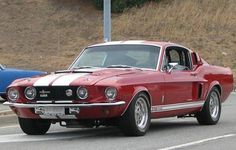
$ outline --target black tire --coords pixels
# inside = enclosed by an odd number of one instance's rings
[[[147,95],[143,93],[138,93],[132,101],[130,105],[123,116],[120,119],[120,125],[121,129],[125,135],[130,136],[141,136],[145,135],[149,128],[150,124],[150,106],[148,102],[148,98]],[[136,121],[137,119],[141,120],[140,124],[143,124],[141,128],[140,126],[142,125],[137,125]],[[141,117],[140,112],[141,112],[140,110],[142,110],[142,113],[146,115]],[[141,107],[141,105],[143,105],[143,109],[140,109]],[[135,114],[135,109],[137,109],[136,113]],[[139,107],[139,111],[138,110]],[[135,116],[136,114],[136,118]],[[144,112],[146,113],[143,113]],[[138,117],[140,118],[137,118]],[[142,118],[144,119],[141,119]],[[141,123],[142,122],[144,123]]]
[[[202,125],[213,125],[217,124],[220,118],[221,112],[221,106],[220,95],[218,89],[214,87],[209,94],[203,107],[201,112],[197,113],[196,116],[198,123]],[[213,102],[211,101],[215,101],[214,103],[216,107],[215,108],[215,113],[212,114],[212,111],[210,110],[211,104],[210,104],[211,102],[213,106]],[[214,99],[216,100],[211,100]]]
[[[33,119],[19,118],[18,116],[18,120],[21,128],[23,132],[29,135],[42,135],[47,134],[45,133],[49,130],[51,123],[49,120],[37,119]]]
[[[2,94],[0,95],[3,100],[1,101],[6,101],[7,100],[6,95],[7,94]]]

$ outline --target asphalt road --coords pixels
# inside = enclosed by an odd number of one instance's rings
[[[198,124],[195,118],[189,118],[181,119],[173,118],[153,120],[149,132],[144,137],[127,137],[123,136],[118,129],[113,127],[111,128],[85,129],[68,129],[61,127],[58,125],[54,125],[50,128],[49,133],[43,136],[29,136],[22,133],[17,123],[17,120],[15,116],[0,117],[0,150],[13,150],[11,149],[24,150],[56,150],[60,149],[77,150],[114,150],[156,150],[160,149],[167,150],[175,149],[208,150],[210,149],[219,150],[225,149],[230,150],[236,149],[236,94],[232,94],[223,105],[222,110],[222,114],[220,122],[216,125],[212,126],[202,126]]]

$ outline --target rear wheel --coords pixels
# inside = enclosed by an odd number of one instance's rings
[[[148,98],[145,93],[140,93],[134,98],[129,107],[125,113],[121,118],[120,122],[120,126],[124,134],[130,136],[141,136],[145,135],[149,128],[150,124],[150,106],[148,102]]]
[[[21,128],[23,132],[29,135],[40,135],[47,134],[45,133],[49,130],[51,123],[49,120],[37,119],[33,119],[19,118],[18,116],[18,120]]]
[[[202,111],[197,114],[196,116],[199,123],[199,124],[204,125],[213,125],[217,124],[220,118],[221,112],[221,108],[220,95],[217,89],[218,88],[213,88],[210,93],[203,107]]]

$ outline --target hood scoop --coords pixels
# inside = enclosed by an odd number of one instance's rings
[[[69,70],[60,70],[55,72],[54,73],[54,74],[67,73],[71,73],[73,71]]]
[[[60,70],[55,72],[55,74],[62,73],[92,73],[96,71],[100,71],[106,69],[104,68],[99,68],[95,67],[87,68],[79,67],[81,68],[77,68],[70,70]]]
[[[77,70],[58,70],[60,71],[56,71],[55,74],[68,73],[93,73],[93,71]]]

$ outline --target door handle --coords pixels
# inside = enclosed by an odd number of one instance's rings
[[[191,76],[197,76],[197,73],[190,73]]]

